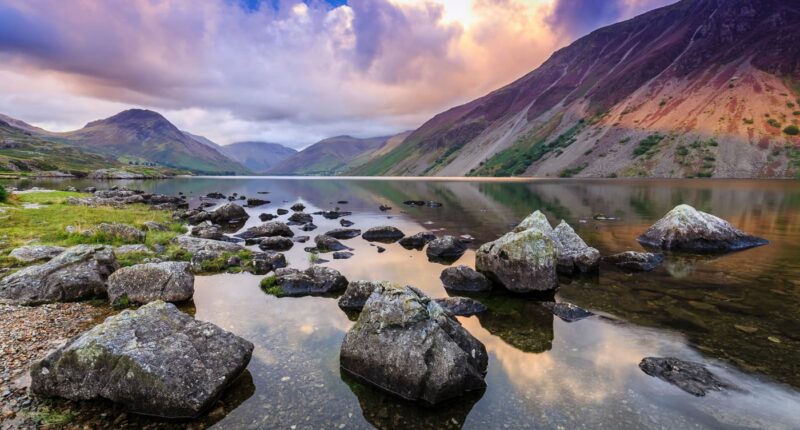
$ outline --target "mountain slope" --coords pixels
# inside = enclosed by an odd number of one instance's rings
[[[264,173],[274,175],[335,175],[348,171],[353,161],[383,147],[392,136],[368,138],[356,138],[349,136],[337,136],[320,141],[306,148],[269,169]]]
[[[476,100],[441,113],[413,132],[401,145],[361,167],[361,172],[377,175],[519,175],[538,176],[781,177],[797,175],[800,170],[800,139],[795,133],[800,114],[800,3],[777,0],[685,0],[591,33],[552,55],[542,66],[509,85]]]
[[[141,161],[157,163],[159,165],[185,169],[200,173],[224,174],[248,173],[247,169],[224,155],[218,150],[200,142],[181,131],[157,112],[132,108],[108,118],[91,122],[79,130],[56,134],[62,139],[77,146],[113,155],[124,161]]]
[[[254,172],[264,172],[284,160],[292,156],[298,152],[297,150],[275,143],[255,141],[246,141],[244,142],[236,142],[229,145],[221,146],[222,150],[226,155],[235,160]]]

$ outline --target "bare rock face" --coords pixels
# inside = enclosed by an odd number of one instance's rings
[[[295,235],[287,224],[279,221],[272,221],[261,224],[261,225],[252,227],[241,233],[234,235],[244,239],[250,239],[262,237],[275,237],[273,236],[291,237]]]
[[[569,274],[576,272],[586,273],[597,270],[601,258],[600,253],[597,249],[588,246],[580,237],[569,224],[562,220],[561,222],[554,230],[555,237],[558,243],[558,266],[559,272]]]
[[[639,271],[652,271],[662,263],[664,259],[664,255],[659,253],[651,253],[643,252],[627,251],[621,253],[615,254],[604,258],[604,261],[613,264],[623,270],[632,272]]]
[[[725,382],[720,379],[701,364],[687,361],[671,357],[662,358],[654,357],[646,357],[639,364],[640,369],[650,376],[656,377],[676,386],[686,392],[698,397],[705,396],[708,391],[721,391],[730,386]]]
[[[395,227],[389,226],[380,226],[378,227],[374,227],[369,229],[362,234],[362,239],[369,241],[374,241],[390,243],[394,242],[404,237],[404,233]]]
[[[499,283],[512,292],[525,293],[554,290],[558,284],[556,269],[557,264],[556,245],[551,236],[535,228],[515,232],[511,232],[492,242],[486,243],[479,248],[476,254],[476,269],[491,279]]]
[[[338,299],[338,304],[341,309],[348,311],[361,311],[369,298],[376,289],[383,289],[392,287],[391,283],[384,281],[377,281],[357,280],[355,281],[350,281],[344,294]]]
[[[440,277],[445,289],[449,291],[470,292],[483,292],[490,291],[492,287],[490,282],[485,276],[465,265],[460,265],[455,267],[448,267],[442,271]]]
[[[593,313],[571,303],[561,302],[545,302],[541,305],[550,311],[555,315],[567,322],[574,322],[594,315]]]
[[[433,404],[474,391],[482,390],[485,386],[484,378],[489,360],[484,345],[467,332],[453,316],[419,290],[412,287],[394,288],[376,288],[366,303],[356,323],[345,336],[340,353],[340,363],[343,370],[360,379],[405,399]]]
[[[27,267],[0,279],[0,303],[23,305],[33,305],[45,303],[73,301],[106,293],[106,280],[119,266],[111,247],[101,246],[79,245],[68,249],[46,263]]]
[[[275,270],[275,283],[281,287],[283,296],[298,296],[326,294],[342,290],[346,288],[348,284],[347,280],[341,273],[334,269],[328,267],[318,266],[313,266],[303,271],[295,269],[283,268]]]
[[[158,300],[170,302],[179,302],[191,299],[194,292],[194,276],[190,269],[190,264],[186,262],[163,262],[159,263],[145,263],[119,269],[108,278],[108,294],[109,302],[113,305],[121,304],[125,301],[137,304],[144,304]]]
[[[767,240],[747,234],[737,229],[725,220],[698,210],[688,205],[682,204],[674,208],[639,237],[638,241],[645,246],[653,248],[697,252],[726,252],[746,249],[768,244]]]
[[[199,415],[215,402],[224,389],[244,371],[252,356],[253,344],[210,323],[198,321],[180,311],[172,304],[157,300],[134,311],[127,310],[108,318],[102,323],[72,340],[34,365],[31,370],[31,391],[40,396],[61,397],[73,400],[85,400],[103,398],[124,405],[130,412],[168,418],[192,418]]]
[[[461,257],[466,250],[466,246],[456,237],[448,235],[435,239],[428,243],[426,251],[428,258],[435,261],[438,260],[452,261]]]
[[[66,248],[56,246],[36,245],[32,245],[30,246],[25,246],[14,249],[9,254],[9,256],[14,258],[19,261],[26,263],[30,263],[45,260],[50,260],[63,252]]]

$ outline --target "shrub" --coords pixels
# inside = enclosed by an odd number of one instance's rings
[[[799,134],[800,134],[800,128],[797,127],[799,126],[793,125],[789,125],[783,129],[783,132],[788,135],[795,136]]]
[[[774,118],[770,118],[767,122],[770,126],[777,128],[779,128],[781,127],[781,123],[775,119]]]
[[[754,121],[752,118],[748,119],[749,118],[743,118],[743,120],[744,124],[751,125],[755,122]]]
[[[634,149],[633,154],[638,157],[644,154],[659,144],[664,138],[663,136],[656,134],[647,137],[641,141],[640,141],[638,146]]]
[[[679,156],[686,156],[689,154],[689,150],[684,146],[680,145],[682,146],[678,146],[676,150],[676,154]]]
[[[8,193],[6,189],[1,185],[0,186],[0,202],[4,202],[6,201],[8,197]]]

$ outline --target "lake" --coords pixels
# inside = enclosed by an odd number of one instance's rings
[[[336,297],[275,298],[259,289],[260,275],[230,274],[197,277],[194,302],[187,310],[256,344],[247,374],[224,396],[226,415],[213,419],[219,428],[488,428],[744,428],[789,429],[800,427],[800,182],[756,180],[476,180],[199,177],[156,181],[18,180],[8,184],[52,188],[120,185],[166,194],[186,193],[193,207],[210,191],[270,199],[270,205],[247,209],[251,216],[245,228],[261,223],[256,215],[303,202],[307,213],[341,207],[360,230],[391,224],[408,235],[422,231],[476,237],[470,248],[455,264],[474,266],[474,250],[481,244],[501,236],[534,210],[542,210],[554,225],[564,218],[587,243],[606,255],[628,250],[643,250],[635,238],[677,204],[686,203],[725,219],[746,232],[769,239],[770,245],[722,256],[667,255],[666,262],[653,272],[630,274],[605,268],[593,276],[561,277],[556,300],[571,302],[597,315],[571,324],[549,314],[536,300],[499,293],[475,297],[490,308],[486,314],[459,319],[467,330],[486,345],[490,357],[485,392],[429,408],[401,401],[342,375],[337,361],[342,338],[353,322],[337,305]],[[359,237],[342,242],[354,249],[354,258],[323,263],[342,272],[349,279],[384,280],[420,288],[433,297],[447,297],[438,277],[445,265],[429,261],[424,253],[389,243],[383,253]],[[646,356],[672,356],[702,363],[736,387],[697,398],[640,370],[637,363]],[[285,253],[291,267],[302,269],[312,264],[301,243]],[[339,221],[314,216],[317,231],[302,234],[313,236],[339,226]],[[404,200],[430,200],[443,203],[439,208],[404,206]],[[380,212],[379,205],[392,206],[392,210]],[[614,219],[597,220],[595,214]]]

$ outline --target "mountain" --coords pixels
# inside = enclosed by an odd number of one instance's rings
[[[139,109],[130,109],[108,118],[91,122],[79,130],[56,134],[63,140],[79,147],[112,155],[124,162],[137,162],[154,163],[158,165],[189,170],[197,173],[226,174],[249,173],[245,167],[227,157],[217,149],[201,142],[180,130],[157,112]]]
[[[254,172],[264,172],[284,160],[297,153],[299,151],[274,143],[255,141],[246,141],[244,142],[237,142],[221,147],[224,154],[237,161],[249,169]]]
[[[357,138],[349,136],[337,136],[320,141],[306,148],[267,170],[264,174],[275,175],[335,175],[347,172],[351,167],[353,162],[363,157],[368,157],[373,151],[380,150],[393,136],[366,138]]]
[[[537,69],[510,84],[476,100],[434,116],[391,151],[361,167],[363,174],[378,175],[583,176],[594,177],[639,176],[672,177],[791,177],[800,173],[800,137],[797,129],[800,118],[800,2],[780,0],[685,0],[598,30],[557,51]]]

